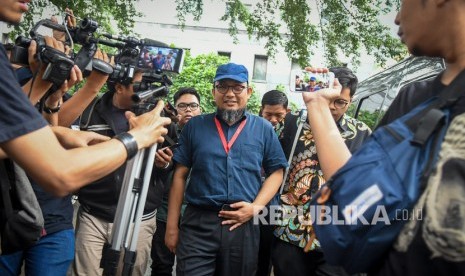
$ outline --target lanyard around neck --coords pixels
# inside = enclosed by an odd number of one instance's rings
[[[215,122],[217,129],[219,135],[225,151],[227,155],[229,152],[229,151],[238,137],[239,135],[242,131],[246,123],[246,120],[248,119],[244,119],[240,124],[238,128],[229,142],[226,142],[226,139],[220,122],[215,116]]]

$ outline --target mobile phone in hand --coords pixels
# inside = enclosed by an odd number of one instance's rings
[[[177,143],[174,144],[169,146],[164,149],[168,148],[172,150],[179,147],[181,144]]]
[[[328,68],[308,68],[312,71],[302,70],[291,70],[291,77],[289,87],[290,91],[299,93],[306,92],[315,92],[321,89],[328,88],[332,88],[335,76],[333,72],[329,72]]]

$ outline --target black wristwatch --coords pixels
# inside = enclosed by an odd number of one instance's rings
[[[57,107],[53,108],[51,108],[47,107],[44,103],[43,111],[49,114],[51,114],[55,113],[59,111],[61,107],[61,103],[59,102]]]

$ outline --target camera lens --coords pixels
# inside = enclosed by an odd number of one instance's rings
[[[92,19],[86,18],[82,20],[80,24],[82,29],[87,31],[94,32],[95,32],[98,27],[98,23]]]
[[[23,36],[18,36],[15,41],[15,44],[19,46],[25,47],[29,47],[31,41],[32,40]]]

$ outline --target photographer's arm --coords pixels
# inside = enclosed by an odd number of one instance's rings
[[[181,164],[177,164],[175,170],[173,177],[172,184],[170,189],[168,207],[168,213],[166,229],[165,238],[165,244],[171,252],[175,253],[179,238],[179,222],[182,202],[183,202],[185,187],[186,180],[189,172],[189,168]]]
[[[349,160],[351,156],[351,154],[345,143],[331,114],[329,104],[333,98],[337,97],[341,92],[341,87],[336,78],[334,88],[329,88],[320,90],[317,92],[302,92],[304,101],[306,105],[308,113],[308,120],[312,130],[313,137],[315,141],[319,162],[325,178],[327,180]]]
[[[50,127],[46,127],[0,144],[1,148],[46,190],[58,196],[64,196],[112,172],[124,163],[127,157],[127,152],[123,143],[115,139],[92,146],[67,150],[62,147]],[[163,141],[163,136],[168,132],[164,126],[170,123],[170,119],[159,117],[164,103],[160,102],[154,110],[137,117],[133,114],[128,114],[128,119],[132,128],[129,132],[135,139],[139,149],[144,148]]]
[[[8,156],[14,160],[34,179],[39,183],[48,191],[58,196],[64,196],[97,179],[109,173],[123,164],[127,155],[124,145],[119,141],[114,139],[91,147],[66,150],[61,146],[49,126],[9,141],[4,143],[2,147],[8,154]]]
[[[0,149],[0,159],[3,159],[8,158],[7,154],[2,150],[4,149]]]
[[[65,149],[69,149],[81,147],[85,147],[107,141],[111,139],[110,137],[99,134],[95,132],[89,131],[79,131],[64,127],[58,126],[52,126],[52,130],[60,143]]]
[[[60,115],[58,119],[58,125],[68,127],[80,116],[85,109],[92,101],[97,95],[101,89],[105,84],[109,76],[94,70],[93,70],[87,79],[85,85],[80,89],[68,100],[63,104],[60,111]],[[102,60],[106,62],[109,62],[107,54],[98,50],[94,57]]]

